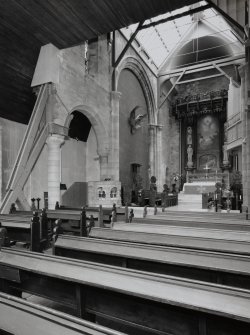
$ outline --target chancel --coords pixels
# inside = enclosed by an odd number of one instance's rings
[[[248,213],[250,204],[250,122],[249,118],[250,62],[249,0],[182,0],[178,1],[128,0],[91,1],[61,0],[1,0],[0,128],[0,333],[16,335],[70,334],[145,335],[189,335],[248,335],[250,320],[250,226]]]

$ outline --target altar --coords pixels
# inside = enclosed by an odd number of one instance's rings
[[[196,194],[211,193],[215,191],[216,189],[215,184],[216,184],[215,180],[213,181],[200,181],[188,182],[183,185],[183,193],[186,194]]]

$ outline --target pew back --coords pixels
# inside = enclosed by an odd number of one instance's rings
[[[200,322],[205,321],[207,332],[214,335],[223,334],[232,335],[237,333],[244,335],[249,335],[250,311],[250,292],[245,290],[232,288],[226,288],[219,285],[160,275],[109,266],[33,253],[3,249],[0,255],[0,274],[1,282],[0,287],[7,287],[40,295],[53,300],[57,300],[70,306],[75,306],[83,318],[94,317],[96,321],[109,320],[110,324],[115,320],[119,326],[133,327],[133,333],[140,334],[150,334],[173,333],[178,335],[194,333],[193,329],[199,329]],[[8,287],[2,284],[6,282],[12,283]],[[216,329],[213,328],[216,323]]]
[[[223,239],[218,236],[215,238],[211,238],[195,236],[171,235],[154,233],[113,229],[93,228],[90,233],[90,237],[104,239],[147,244],[167,246],[172,246],[184,248],[197,249],[208,250],[213,251],[234,253],[245,254],[250,254],[250,243],[244,240],[240,241],[234,240],[229,240]]]
[[[211,282],[218,282],[225,285],[250,289],[250,256],[197,250],[158,246],[108,240],[60,235],[55,244],[55,255],[72,258],[135,269],[151,272],[177,276]]]

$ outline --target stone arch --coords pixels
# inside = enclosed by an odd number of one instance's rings
[[[108,133],[99,114],[92,107],[85,105],[79,105],[72,108],[72,109],[68,114],[65,123],[65,127],[68,128],[72,119],[72,114],[74,111],[78,111],[85,115],[90,121],[97,139],[98,154],[101,156],[107,156],[110,150],[109,145],[109,138]]]
[[[131,71],[135,75],[139,82],[142,88],[143,92],[145,96],[147,106],[149,113],[149,123],[151,124],[155,124],[157,123],[156,116],[156,107],[154,95],[152,87],[149,79],[147,74],[145,70],[141,64],[136,58],[130,56],[125,58],[124,58],[117,71],[116,82],[116,88],[117,88],[120,76],[122,70],[127,69]]]

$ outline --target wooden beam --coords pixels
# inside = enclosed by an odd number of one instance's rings
[[[178,14],[174,15],[164,19],[162,19],[158,21],[152,22],[148,24],[147,24],[140,28],[140,30],[145,29],[161,24],[171,21],[175,20],[184,16],[191,15],[197,13],[198,13],[207,9],[211,8],[211,5],[203,5],[205,6],[198,7],[188,11]]]
[[[231,77],[223,70],[216,64],[214,62],[214,67],[219,71],[226,77],[230,80],[232,80],[232,81],[234,85],[235,86],[239,88],[240,86],[240,84],[239,84]]]
[[[145,21],[141,21],[138,25],[135,31],[134,32],[131,36],[123,50],[121,52],[119,56],[113,65],[114,71],[116,68],[119,64],[126,52],[132,43],[137,34],[141,28],[144,22]]]
[[[167,99],[170,94],[178,83],[183,76],[186,70],[182,70],[184,71],[182,73],[172,87],[164,98],[164,99],[160,104],[159,108],[161,108]]]
[[[223,76],[223,74],[219,73],[221,74],[216,74],[208,76],[201,77],[193,79],[182,81],[180,81],[176,84],[178,85],[187,83],[192,82],[199,80],[203,80],[212,78],[217,77]]]
[[[238,56],[228,57],[226,58],[221,60],[211,61],[200,64],[193,65],[185,67],[186,71],[186,74],[195,72],[200,71],[201,71],[204,69],[210,69],[214,67],[214,64],[217,64],[221,66],[226,66],[232,64],[233,64],[238,60],[245,60],[245,54],[242,54]],[[167,71],[169,72],[161,73],[160,72],[159,77],[170,75],[177,76],[181,74],[183,70],[183,67],[182,69],[178,69]]]

